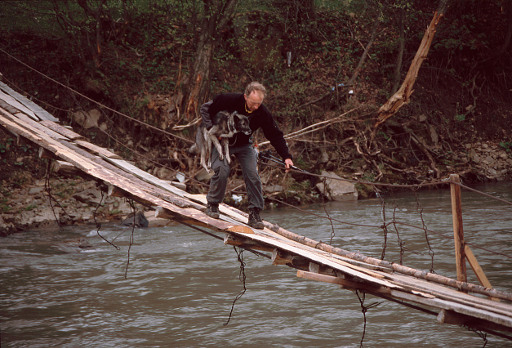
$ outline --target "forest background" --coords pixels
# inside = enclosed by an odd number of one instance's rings
[[[512,0],[475,0],[409,1],[315,0],[183,0],[74,0],[4,1],[0,3],[0,72],[2,81],[27,96],[96,144],[112,149],[141,168],[167,180],[174,179],[177,173],[186,173],[189,191],[205,192],[207,183],[195,180],[200,169],[198,162],[187,151],[193,140],[198,119],[198,107],[218,93],[243,91],[246,84],[255,80],[263,83],[270,93],[265,101],[286,136],[296,165],[314,175],[297,172],[285,174],[281,166],[261,164],[260,171],[265,184],[279,184],[281,189],[272,193],[273,197],[294,204],[323,200],[315,186],[324,170],[356,182],[362,197],[373,196],[376,188],[364,183],[417,184],[437,182],[457,172],[466,183],[512,179],[512,81],[511,76]],[[29,144],[17,143],[11,134],[0,129],[0,177],[3,208],[8,210],[8,192],[45,176],[47,164]],[[434,29],[432,43],[421,57],[418,74],[408,81],[412,94],[386,118],[382,118],[381,109],[403,86],[426,31],[436,14],[441,14]],[[228,189],[234,193],[243,189],[239,168],[235,165]],[[269,149],[262,134],[256,134],[261,150]]]

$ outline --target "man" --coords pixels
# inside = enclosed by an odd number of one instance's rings
[[[244,94],[234,93],[217,95],[213,100],[201,106],[200,111],[204,125],[209,130],[212,126],[212,117],[220,111],[235,112],[248,116],[250,129],[253,133],[261,127],[265,136],[284,160],[286,171],[293,166],[292,158],[282,132],[277,126],[269,110],[262,104],[266,94],[265,86],[257,82],[251,82],[246,88]],[[257,229],[263,229],[264,225],[259,214],[264,205],[261,181],[257,169],[257,156],[252,144],[252,134],[248,135],[238,132],[230,142],[230,154],[235,155],[241,165],[249,202],[249,214],[248,225]],[[218,205],[223,201],[230,171],[230,165],[219,159],[218,151],[213,146],[211,157],[212,168],[215,175],[211,178],[209,191],[207,195],[207,207],[206,214],[213,218],[219,219],[219,210]]]

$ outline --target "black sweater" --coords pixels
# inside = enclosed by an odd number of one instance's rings
[[[263,130],[264,135],[270,142],[283,159],[292,158],[282,132],[276,124],[271,113],[262,103],[256,111],[250,113],[246,112],[244,94],[229,93],[217,95],[213,100],[212,105],[204,104],[201,108],[201,113],[204,125],[209,129],[212,125],[211,118],[220,111],[225,111],[230,112],[236,111],[240,114],[248,116],[250,128],[253,133],[260,128]],[[242,133],[237,133],[235,141],[231,142],[232,146],[238,146],[245,145],[251,142],[251,135],[247,135]],[[204,112],[206,107],[208,107],[208,112]]]

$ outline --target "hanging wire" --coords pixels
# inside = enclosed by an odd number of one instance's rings
[[[139,120],[128,115],[118,111],[85,95],[70,87],[52,78],[40,71],[34,68],[15,57],[4,50],[0,47],[0,52],[2,52],[11,58],[19,63],[53,82],[79,96],[93,103],[118,115],[151,129],[162,133],[176,138],[191,144],[194,141],[179,136],[175,134],[171,133],[142,121]]]
[[[126,264],[124,277],[127,279],[128,267],[129,267],[130,259],[130,253],[134,240],[134,232],[136,224],[136,210],[135,205],[133,199],[128,199],[129,204],[132,209],[133,215],[133,222],[129,241],[129,245],[127,253],[127,260]]]
[[[363,347],[363,344],[365,336],[367,324],[366,313],[368,310],[381,304],[383,302],[375,302],[367,306],[364,305],[366,293],[361,291],[357,289],[355,292],[357,296],[360,303],[361,308],[363,316],[363,323],[364,323],[362,336],[360,342],[360,347]]]
[[[425,238],[429,251],[428,251],[431,258],[430,274],[431,273],[435,273],[434,268],[434,257],[435,253],[431,246],[428,234],[428,230],[425,222],[423,216],[423,209],[419,200],[419,198],[416,192],[415,191],[416,201],[416,209],[419,214],[421,220]]]
[[[401,266],[403,263],[404,247],[404,243],[401,238],[400,235],[400,233],[397,226],[395,222],[396,220],[396,213],[397,207],[395,206],[393,210],[393,218],[392,222],[391,222],[395,230],[397,237],[397,242],[400,250],[399,263]]]
[[[120,247],[119,247],[112,242],[106,239],[100,232],[101,226],[102,226],[100,222],[98,221],[97,220],[96,216],[100,206],[101,206],[103,202],[104,196],[103,190],[100,190],[101,197],[93,213],[93,217],[96,227],[96,232],[99,237],[109,244],[115,248],[115,249],[120,250]]]
[[[47,161],[47,165],[45,179],[45,191],[47,192],[51,209],[55,219],[60,229],[61,223],[59,218],[57,217],[53,204],[52,205],[53,196],[51,192],[50,178],[50,174],[51,168],[50,170],[51,165],[51,161],[49,158]]]
[[[239,279],[242,284],[243,288],[235,298],[233,301],[229,315],[228,319],[227,320],[223,325],[223,326],[227,326],[231,320],[234,309],[235,304],[245,293],[247,291],[246,284],[245,264],[243,254],[244,249],[233,246],[234,249],[237,255],[237,258],[240,264]]]
[[[386,203],[382,196],[382,195],[377,196],[380,198],[382,210],[381,208],[381,214],[383,223],[382,227],[383,233],[383,243],[381,256],[381,260],[384,260],[387,246],[387,240],[388,232],[386,220]]]

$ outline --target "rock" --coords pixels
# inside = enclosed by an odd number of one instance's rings
[[[122,222],[121,224],[125,226],[133,226],[135,223],[135,227],[141,228],[145,228],[149,226],[149,223],[145,216],[143,212],[139,211],[135,213],[135,219],[133,213],[129,214]]]
[[[174,172],[166,168],[162,167],[159,167],[155,172],[155,176],[156,176],[161,179],[168,179],[173,177],[174,176]]]
[[[0,215],[0,236],[6,236],[16,231],[16,226],[15,228],[14,224],[5,222],[3,218]]]
[[[283,186],[279,185],[268,185],[263,187],[264,192],[269,193],[282,192],[283,190]]]
[[[329,156],[327,152],[323,149],[322,149],[320,158],[319,159],[318,163],[321,164],[325,164],[329,162]]]
[[[37,194],[42,192],[46,189],[43,187],[32,187],[30,188],[28,193],[31,195]]]
[[[358,200],[358,193],[355,185],[349,182],[344,180],[333,172],[322,171],[322,177],[335,178],[333,179],[326,179],[324,187],[324,181],[320,182],[316,186],[319,191],[326,196],[327,199],[335,201],[352,200]]]
[[[94,127],[98,127],[98,121],[101,116],[101,112],[97,109],[93,109],[87,112],[81,110],[74,113],[72,115],[73,120],[80,125],[86,129],[88,129]]]
[[[101,194],[99,190],[95,189],[90,189],[85,191],[74,194],[73,196],[76,200],[80,202],[85,203],[92,205],[96,205],[100,203],[101,199]]]

